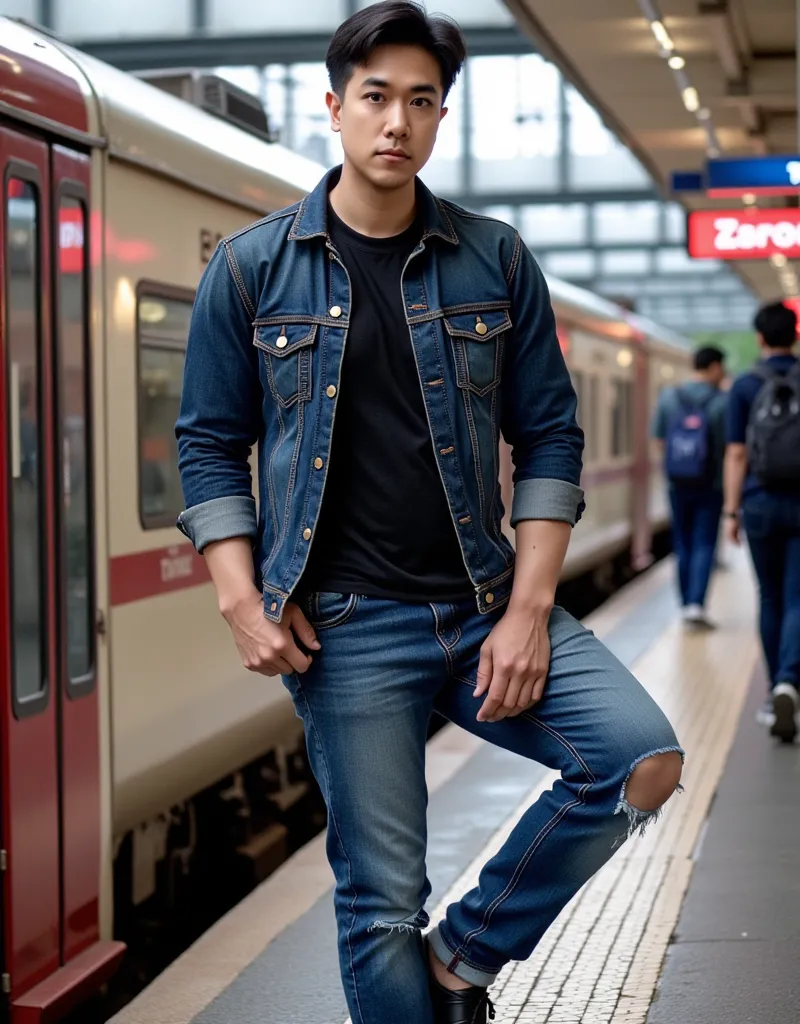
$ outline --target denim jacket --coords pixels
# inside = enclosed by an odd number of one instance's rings
[[[326,231],[327,197],[340,172],[336,168],[302,202],[271,215],[221,242],[200,281],[191,321],[180,414],[176,427],[185,508],[177,524],[199,551],[212,542],[244,535],[254,542],[256,582],[263,592],[266,616],[277,623],[305,568],[322,506],[352,299],[348,274]],[[504,514],[499,485],[499,434],[511,445],[515,472],[511,522],[545,518],[575,524],[584,506],[580,482],[583,435],[576,421],[576,396],[559,346],[547,285],[538,267],[513,228],[438,199],[417,181],[424,234],[404,267],[402,286],[406,317],[439,473],[480,613],[509,600],[513,576],[514,550],[500,528]],[[249,457],[252,445],[258,443],[258,506],[253,496]]]

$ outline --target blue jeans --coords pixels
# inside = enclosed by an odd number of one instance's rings
[[[673,543],[678,565],[679,586],[683,605],[704,605],[715,556],[723,498],[722,491],[703,488],[694,489],[672,486],[670,490],[672,514]]]
[[[636,764],[655,753],[680,750],[668,720],[641,685],[594,636],[559,607],[549,619],[552,654],[545,696],[533,711],[492,725],[475,720],[480,704],[473,696],[481,646],[504,610],[481,616],[473,601],[456,604],[411,604],[352,595],[314,594],[302,603],[323,647],[306,674],[284,677],[305,727],[311,764],[328,806],[327,853],[336,878],[334,902],[338,926],[340,966],[353,1024],[433,1024],[422,935],[430,920],[424,908],[431,891],[426,874],[426,815],[425,748],[429,721],[434,710],[474,734],[561,772],[561,778],[527,810],[500,851],[483,868],[479,886],[452,905],[429,938],[437,955],[459,977],[472,984],[488,986],[509,960],[526,960],[564,905],[631,834],[658,814],[634,809],[625,798],[626,782]]]
[[[800,688],[800,497],[789,495],[769,495],[761,493],[746,500],[743,509],[743,521],[760,589],[760,631],[772,687],[787,681]]]

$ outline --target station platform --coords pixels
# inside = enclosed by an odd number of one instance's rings
[[[797,847],[800,836],[796,790],[800,769],[800,746],[779,747],[755,721],[755,709],[764,697],[753,580],[745,550],[724,551],[725,567],[715,575],[709,609],[719,629],[687,632],[677,616],[671,559],[665,560],[631,584],[585,621],[649,689],[670,718],[686,751],[683,795],[674,797],[643,839],[631,839],[562,912],[528,962],[509,964],[492,991],[498,1022],[537,1024],[735,1024],[795,1020],[800,997]],[[216,925],[112,1021],[121,1024],[344,1024],[348,1017],[338,972],[331,879],[321,835],[297,854]],[[433,891],[427,910],[435,923],[449,903],[475,884],[479,870],[528,806],[556,775],[447,726],[429,743],[430,831],[428,865]]]

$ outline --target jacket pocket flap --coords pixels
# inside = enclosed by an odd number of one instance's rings
[[[279,324],[256,326],[254,333],[254,344],[274,357],[279,358],[286,357],[299,349],[312,345],[316,336],[318,325],[306,323],[291,323],[283,325]]]
[[[458,337],[479,342],[485,342],[506,331],[512,326],[507,309],[500,310],[478,311],[447,316],[444,319],[446,329],[452,337]]]

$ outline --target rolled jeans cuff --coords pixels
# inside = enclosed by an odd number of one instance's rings
[[[445,965],[450,972],[469,984],[485,988],[489,987],[493,984],[500,972],[490,972],[476,968],[462,961],[451,949],[442,937],[439,925],[428,934],[427,938],[434,953],[441,963]]]
[[[584,507],[583,501],[584,493],[580,487],[567,481],[545,478],[520,480],[515,484],[510,525],[516,526],[518,522],[525,520],[547,520],[564,521],[574,526],[579,519]]]
[[[257,520],[255,498],[245,496],[229,496],[209,500],[192,507],[179,514],[177,522],[178,529],[188,537],[200,554],[208,544],[241,536],[252,538],[257,534]]]

